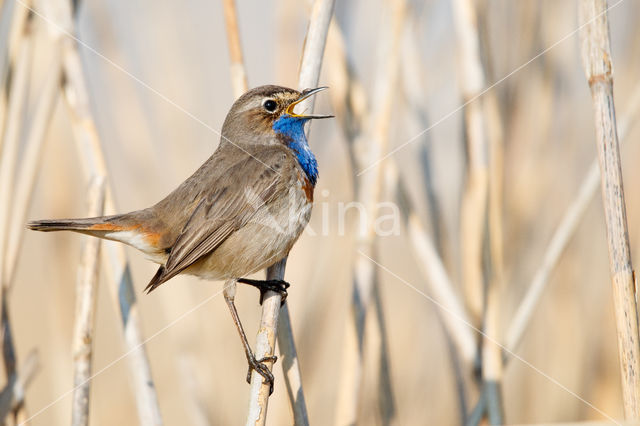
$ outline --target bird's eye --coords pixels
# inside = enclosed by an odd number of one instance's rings
[[[277,107],[277,103],[273,100],[271,99],[267,99],[269,100],[264,101],[263,106],[266,110],[270,112],[274,112],[275,111]]]

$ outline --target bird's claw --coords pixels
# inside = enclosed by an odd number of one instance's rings
[[[272,280],[255,280],[243,278],[239,278],[237,282],[251,285],[259,289],[260,293],[260,304],[262,305],[265,296],[267,291],[272,291],[281,294],[281,306],[285,303],[288,294],[287,290],[290,285],[289,283],[283,280],[274,279]]]
[[[269,395],[273,394],[274,384],[274,377],[272,373],[264,362],[270,361],[274,363],[277,361],[277,356],[269,356],[258,359],[252,356],[248,361],[249,366],[248,367],[247,377],[246,380],[250,385],[251,381],[252,371],[254,370],[263,377],[263,384],[269,384]]]
[[[283,280],[267,280],[264,287],[260,289],[260,304],[262,305],[265,296],[267,291],[272,291],[281,294],[281,306],[285,304],[288,294],[287,290],[290,285],[289,283]]]

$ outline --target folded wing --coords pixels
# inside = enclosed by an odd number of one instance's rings
[[[275,145],[273,146],[264,146],[251,150],[250,154],[230,168],[225,174],[212,183],[212,188],[207,195],[204,195],[172,247],[165,265],[161,266],[145,290],[149,292],[181,272],[202,258],[211,254],[232,234],[249,222],[258,210],[269,204],[279,196],[287,194],[289,177],[291,172],[287,159],[288,153],[284,147]]]

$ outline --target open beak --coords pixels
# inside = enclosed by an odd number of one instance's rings
[[[329,88],[324,86],[313,89],[305,89],[301,94],[300,98],[290,104],[287,108],[285,112],[289,115],[295,117],[303,119],[316,119],[333,118],[333,115],[314,115],[316,114],[308,115],[301,115],[294,113],[294,109],[296,105],[319,92]]]

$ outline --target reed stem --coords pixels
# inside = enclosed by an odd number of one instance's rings
[[[617,331],[625,418],[631,421],[640,419],[640,336],[638,330],[638,318],[635,289],[635,278],[631,260],[620,155],[613,95],[613,75],[606,0],[581,0],[579,9],[580,21],[586,23],[581,30],[582,56],[585,73],[591,92],[594,106],[596,139],[597,149],[601,173],[601,185],[606,225],[610,266]]]
[[[124,246],[113,242],[105,242],[104,252],[112,297],[119,309],[128,354],[127,359],[134,390],[140,423],[146,425],[162,425],[162,419],[149,362],[143,342],[139,309]],[[78,150],[83,161],[84,171],[87,176],[108,176],[106,163],[89,103],[89,95],[76,44],[69,40],[63,53],[65,83],[63,90]],[[116,211],[113,196],[113,191],[107,179],[105,203],[105,214],[112,214]]]
[[[542,262],[535,272],[524,297],[520,303],[506,333],[505,344],[507,349],[503,355],[505,360],[510,359],[510,353],[516,351],[525,334],[540,299],[549,281],[551,274],[557,265],[571,238],[575,233],[591,202],[596,193],[600,183],[600,171],[597,158],[592,161],[585,175],[575,197],[567,208],[563,216],[545,250]],[[628,135],[632,124],[636,122],[635,118],[640,110],[640,84],[638,84],[633,91],[625,113],[620,121],[619,130],[619,136],[620,142],[624,142]]]
[[[99,265],[101,240],[96,238],[86,238],[82,252],[78,273],[78,279],[76,287],[76,313],[73,340],[74,378],[74,387],[72,407],[72,426],[79,426],[88,425],[89,421],[90,391],[90,381],[92,369],[93,340],[95,317],[95,309],[98,286]],[[90,184],[88,192],[89,207],[87,211],[87,217],[95,217],[103,215],[105,192],[104,177],[100,176],[94,178]]]
[[[299,89],[311,88],[316,87],[318,83],[329,25],[333,11],[335,0],[316,0],[312,7],[300,68],[298,85]],[[260,328],[257,337],[255,351],[257,357],[268,356],[274,353],[281,299],[281,294],[269,291],[265,295]],[[251,390],[247,425],[253,425],[260,426],[265,425],[269,393],[269,385],[262,383],[262,376],[254,371],[251,378]],[[267,269],[267,279],[284,279],[286,258]],[[301,108],[313,111],[313,100],[309,100]],[[282,324],[290,324],[286,309]],[[306,413],[300,413],[294,418],[306,419]],[[297,390],[293,390],[290,395],[297,394],[302,391],[301,385]],[[288,334],[292,333],[289,325]]]

